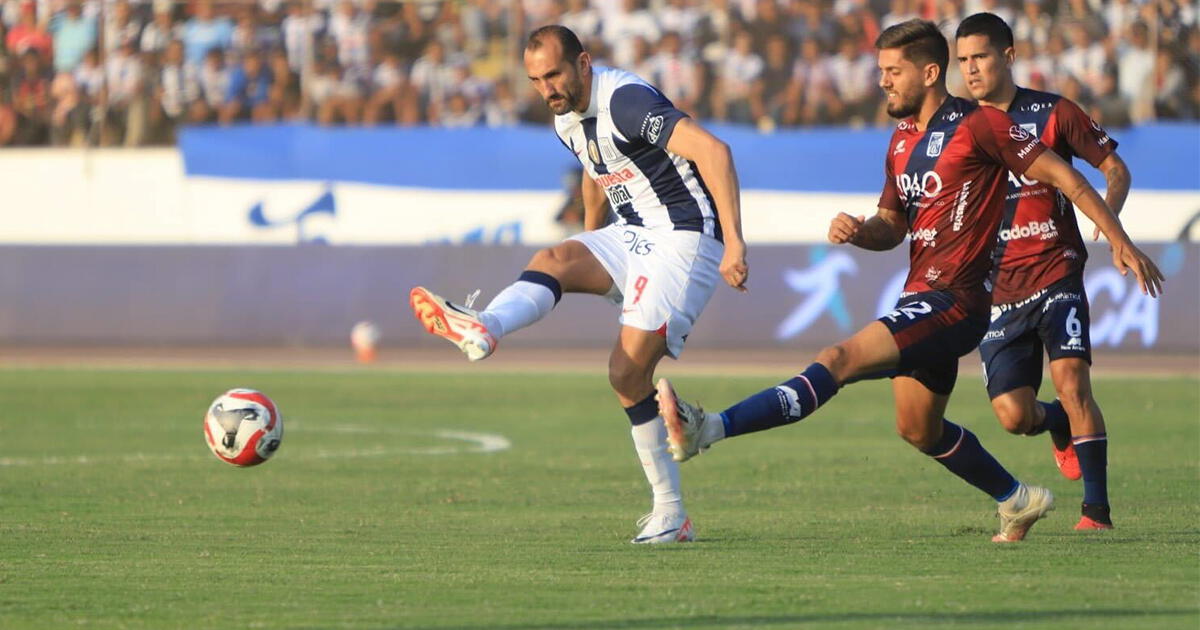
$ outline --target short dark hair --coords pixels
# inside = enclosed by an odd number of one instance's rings
[[[1002,52],[1015,44],[1012,31],[1008,24],[1000,17],[992,13],[982,12],[967,17],[961,22],[956,31],[956,39],[960,39],[974,35],[985,35],[992,46]]]
[[[562,25],[546,25],[535,30],[530,34],[526,44],[525,50],[536,50],[543,45],[545,37],[554,37],[559,43],[563,51],[563,58],[573,62],[584,52],[582,44],[574,32]]]
[[[885,30],[876,38],[875,47],[879,50],[900,48],[904,58],[920,66],[930,63],[936,63],[940,69],[941,79],[944,80],[949,60],[949,50],[948,43],[936,24],[928,20],[913,19],[893,25]]]

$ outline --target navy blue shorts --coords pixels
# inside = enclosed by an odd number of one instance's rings
[[[991,399],[1024,386],[1038,390],[1042,381],[1043,369],[1043,347],[1051,361],[1062,358],[1080,358],[1091,364],[1089,307],[1081,275],[1073,274],[1019,302],[993,305],[990,326],[979,348],[984,366],[987,391]]]
[[[959,358],[971,352],[979,343],[987,329],[987,314],[977,309],[968,309],[965,298],[948,291],[927,291],[901,297],[894,310],[878,319],[889,329],[900,351],[900,362],[893,376],[908,376],[917,380],[934,393],[948,395],[952,392],[957,376]]]

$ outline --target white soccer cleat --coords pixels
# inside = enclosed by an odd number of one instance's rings
[[[462,350],[471,361],[478,361],[490,356],[497,346],[497,341],[478,318],[477,312],[467,307],[454,304],[422,287],[415,287],[410,293],[410,304],[416,317],[428,332],[446,339]]]
[[[656,387],[660,413],[664,419],[668,434],[668,448],[676,462],[684,462],[708,448],[710,443],[704,443],[705,425],[709,420],[701,407],[692,405],[678,398],[668,379],[662,378],[658,382]]]
[[[635,544],[652,544],[690,542],[694,541],[694,531],[690,518],[683,512],[651,512],[639,519],[637,523],[641,530],[637,537],[630,541]]]
[[[998,511],[1001,521],[1000,532],[992,538],[993,542],[1001,543],[1022,541],[1033,524],[1054,508],[1054,497],[1048,489],[1036,486],[1029,486],[1021,483],[1011,497],[998,505]]]

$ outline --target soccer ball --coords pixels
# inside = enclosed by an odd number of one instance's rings
[[[261,464],[271,457],[279,448],[283,434],[283,423],[276,404],[263,393],[250,389],[232,389],[215,398],[204,417],[204,435],[210,450],[221,460],[233,465],[245,467]]]

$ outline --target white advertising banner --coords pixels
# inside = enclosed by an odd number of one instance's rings
[[[338,182],[240,179],[186,176],[179,152],[173,149],[88,151],[39,149],[0,151],[0,165],[8,208],[0,244],[182,245],[187,244],[291,244],[317,242],[341,245],[374,245],[438,243],[539,245],[556,242],[569,233],[553,219],[566,198],[562,192],[437,190]],[[745,190],[742,197],[744,232],[749,243],[823,243],[830,218],[840,211],[864,216],[874,213],[877,195]],[[1122,217],[1136,240],[1175,240],[1200,211],[1200,192],[1133,190]],[[1084,219],[1080,223],[1090,237],[1091,223]]]

